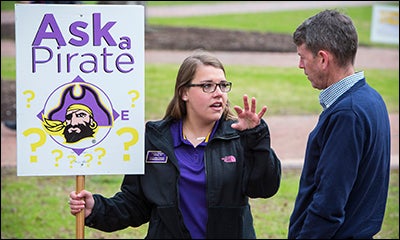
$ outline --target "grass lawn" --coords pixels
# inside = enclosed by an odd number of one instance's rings
[[[30,239],[70,239],[75,237],[76,230],[75,225],[75,217],[69,214],[68,197],[68,192],[75,190],[75,176],[49,177],[16,177],[16,168],[2,168],[1,173],[1,238]],[[297,192],[300,173],[300,169],[283,169],[281,186],[277,194],[269,199],[252,199],[251,204],[254,217],[254,224],[256,229],[257,237],[261,239],[286,239],[289,219]],[[391,176],[389,194],[382,230],[374,237],[378,239],[399,239],[398,225],[399,221],[399,206],[398,202],[399,190],[399,169],[392,169]],[[104,176],[85,176],[85,185],[88,190],[101,193],[106,196],[111,196],[118,191],[122,179],[122,175],[108,175]],[[111,233],[107,233],[85,227],[85,238],[131,239],[144,238],[147,228],[147,224],[135,229],[131,228]]]

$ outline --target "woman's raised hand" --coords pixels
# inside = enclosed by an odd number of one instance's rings
[[[238,122],[235,123],[230,126],[233,128],[242,131],[247,129],[251,129],[259,125],[261,119],[264,115],[267,109],[266,105],[262,107],[259,113],[256,113],[256,99],[252,96],[251,102],[251,106],[249,107],[248,99],[248,95],[244,95],[243,98],[244,107],[243,109],[239,106],[234,106],[234,110],[237,112],[238,116]]]

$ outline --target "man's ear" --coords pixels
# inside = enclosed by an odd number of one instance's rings
[[[319,61],[320,61],[319,63],[321,64],[322,68],[326,69],[329,65],[332,58],[331,59],[331,55],[328,51],[322,50],[321,49],[318,53],[318,57],[320,58]]]

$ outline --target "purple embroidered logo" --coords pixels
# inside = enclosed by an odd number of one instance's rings
[[[235,157],[231,155],[232,156],[226,156],[220,159],[223,161],[227,163],[236,162],[236,158]]]

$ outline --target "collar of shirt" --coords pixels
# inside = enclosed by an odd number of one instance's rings
[[[320,104],[323,108],[325,110],[331,106],[339,97],[347,91],[356,83],[360,80],[364,78],[364,73],[365,72],[361,71],[353,74],[347,77],[346,77],[338,82],[321,91],[319,98]]]
[[[183,122],[184,121],[180,120],[173,123],[172,123],[170,128],[173,140],[174,146],[174,147],[178,147],[179,145],[184,143],[187,144],[191,144],[183,135]],[[219,124],[219,119],[215,124],[211,132],[212,133],[207,136],[207,139],[200,144],[198,145],[203,146],[207,145],[207,143],[213,136]]]

